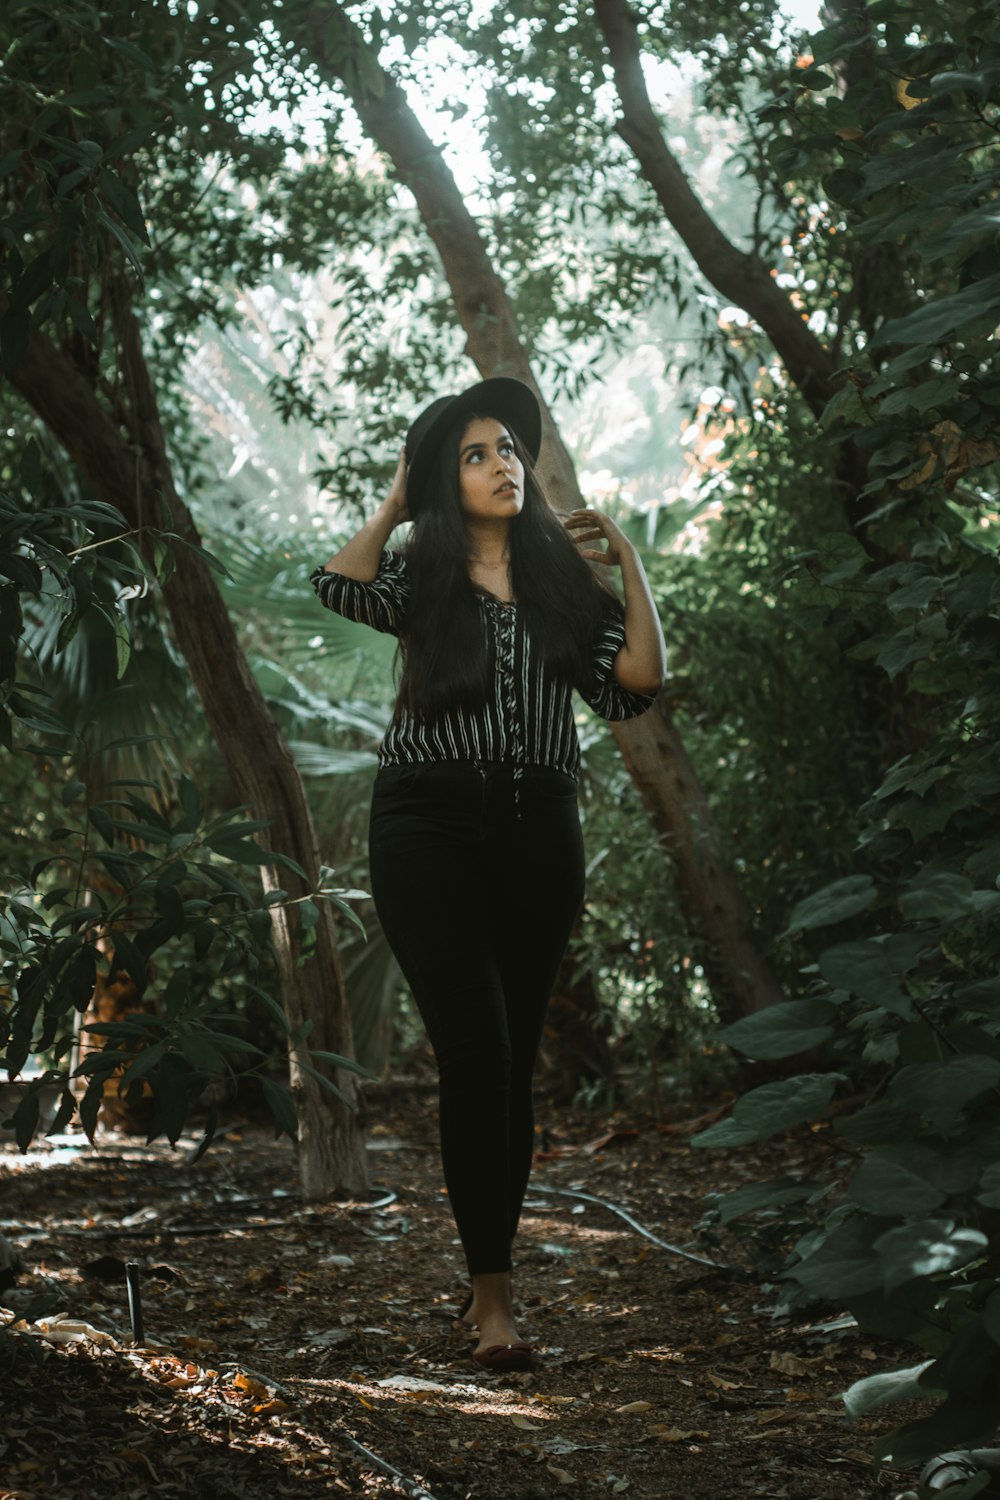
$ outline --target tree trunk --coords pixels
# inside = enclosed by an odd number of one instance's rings
[[[748,313],[765,333],[811,411],[818,417],[835,391],[834,376],[842,361],[835,350],[826,348],[808,327],[806,316],[777,284],[770,268],[758,256],[741,251],[728,240],[702,204],[667,145],[649,100],[643,73],[635,23],[626,0],[593,0],[595,14],[607,44],[623,114],[616,131],[632,150],[665,215],[690,252],[703,276],[734,305]],[[851,440],[840,442],[835,459],[845,518],[870,556],[882,563],[888,559],[871,539],[865,523],[872,506],[871,498],[858,499],[867,479],[867,458]],[[883,264],[890,252],[866,259],[856,284],[842,300],[846,308],[870,282],[869,265]],[[844,4],[863,7],[863,0],[844,0]],[[898,288],[888,294],[897,299]]]
[[[696,937],[696,956],[704,970],[721,1017],[726,1023],[786,999],[771,965],[755,941],[753,916],[726,857],[721,836],[662,693],[651,711],[640,719],[610,726],[666,854],[674,866],[679,903]]]
[[[122,354],[122,377],[130,404],[111,418],[74,364],[40,333],[33,334],[11,381],[63,446],[100,499],[115,506],[135,529],[168,526],[188,543],[175,549],[175,571],[162,591],[176,637],[237,796],[250,807],[253,816],[270,819],[266,845],[296,861],[315,883],[320,865],[318,843],[300,776],[241,650],[229,615],[203,553],[193,518],[174,487],[155,397],[132,309],[119,298],[117,313]],[[334,1076],[347,1107],[301,1069],[294,1047],[290,1053],[291,1082],[299,1118],[299,1169],[304,1196],[315,1200],[339,1191],[363,1192],[368,1185],[356,1074],[340,1072]],[[288,908],[272,907],[273,937],[284,1007],[292,1030],[311,1020],[310,1046],[351,1056],[351,1031],[331,909],[322,902],[315,955],[301,969],[295,963],[295,935]],[[264,889],[285,888],[294,896],[303,882],[282,867],[262,865]]]
[[[802,313],[776,283],[771,270],[758,256],[742,251],[732,244],[707,212],[666,143],[650,103],[643,73],[635,23],[625,0],[594,0],[594,12],[606,42],[623,113],[616,129],[631,150],[669,220],[707,280],[730,301],[747,312],[765,332],[813,413],[819,415],[832,395],[836,362],[808,327]]]
[[[527,381],[540,399],[544,424],[543,454],[539,469],[551,497],[563,508],[582,503],[573,465],[535,381],[506,290],[494,270],[485,243],[440,152],[420,125],[399,85],[376,62],[361,32],[337,4],[323,9],[321,21],[310,5],[303,14],[312,57],[340,78],[368,134],[391,161],[399,177],[413,193],[425,225],[438,250],[472,359],[484,378],[507,373]],[[676,870],[679,895],[691,927],[706,941],[706,968],[720,1012],[728,1017],[748,1013],[785,998],[766,958],[754,948],[749,910],[739,895],[737,879],[721,858],[722,841],[662,696],[655,712],[611,728]]]

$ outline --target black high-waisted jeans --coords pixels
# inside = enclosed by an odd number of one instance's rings
[[[439,1072],[441,1149],[446,1185],[471,1275],[507,1271],[533,1155],[532,1078],[549,995],[583,899],[584,863],[574,780],[561,772],[541,767],[526,767],[516,788],[513,769],[465,762],[383,767],[376,777],[370,823],[370,861],[373,897],[383,929],[411,989],[433,1047]]]

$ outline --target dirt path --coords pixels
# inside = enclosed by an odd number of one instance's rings
[[[563,1494],[685,1500],[850,1500],[894,1494],[902,1476],[876,1475],[866,1455],[869,1434],[847,1424],[838,1392],[876,1365],[865,1338],[821,1313],[798,1325],[774,1322],[769,1291],[666,1252],[606,1208],[563,1194],[577,1191],[614,1202],[660,1239],[718,1258],[690,1239],[706,1189],[738,1185],[759,1168],[748,1158],[687,1150],[684,1134],[604,1121],[606,1142],[594,1150],[595,1120],[561,1122],[557,1153],[537,1165],[519,1243],[517,1283],[524,1333],[544,1351],[540,1372],[497,1379],[478,1371],[451,1322],[463,1293],[459,1251],[440,1182],[431,1106],[424,1099],[400,1097],[372,1133],[372,1175],[384,1202],[302,1207],[291,1146],[252,1126],[232,1128],[197,1165],[185,1161],[194,1137],[175,1151],[106,1133],[95,1151],[77,1136],[41,1144],[26,1158],[7,1145],[0,1156],[4,1219],[28,1271],[0,1303],[20,1310],[30,1294],[50,1289],[76,1325],[78,1341],[57,1349],[34,1338],[21,1340],[17,1362],[1,1370],[0,1495],[26,1500],[70,1500],[102,1494],[251,1500],[322,1493],[380,1497],[402,1493],[441,1500],[538,1500]],[[131,1348],[122,1261],[140,1264],[146,1345]],[[786,1171],[809,1146],[772,1147],[764,1174]],[[94,1345],[88,1325],[116,1340]],[[398,1471],[396,1479],[350,1440]]]

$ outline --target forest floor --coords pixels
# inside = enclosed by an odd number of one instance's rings
[[[535,1500],[567,1494],[649,1500],[847,1500],[892,1496],[913,1477],[876,1471],[866,1453],[876,1430],[848,1423],[839,1394],[855,1379],[885,1365],[885,1354],[827,1307],[795,1321],[774,1319],[774,1290],[662,1249],[604,1206],[562,1194],[581,1193],[615,1204],[659,1239],[712,1259],[746,1263],[747,1241],[731,1233],[708,1247],[694,1236],[706,1192],[813,1167],[819,1147],[809,1135],[729,1153],[691,1150],[689,1125],[664,1126],[627,1116],[562,1116],[535,1168],[516,1253],[520,1329],[542,1352],[537,1373],[492,1377],[470,1362],[470,1341],[451,1326],[464,1292],[460,1253],[440,1180],[433,1096],[422,1090],[384,1089],[370,1105],[372,1203],[301,1204],[293,1147],[255,1124],[235,1123],[193,1164],[194,1135],[171,1147],[104,1130],[95,1149],[77,1135],[39,1140],[26,1156],[7,1143],[0,1151],[0,1184],[6,1233],[24,1257],[24,1274],[0,1299],[16,1315],[34,1293],[55,1292],[64,1318],[7,1343],[0,1428],[0,1496],[29,1500],[69,1500],[101,1494],[253,1500],[321,1494],[442,1500]],[[139,1265],[146,1342],[132,1346],[124,1277],[126,1260]]]

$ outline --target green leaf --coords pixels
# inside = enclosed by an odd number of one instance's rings
[[[181,805],[185,815],[186,826],[190,829],[195,829],[200,825],[202,817],[202,808],[200,795],[196,785],[184,774],[180,779],[179,788],[179,794]]]
[[[880,328],[871,343],[873,351],[891,344],[909,344],[948,342],[972,323],[988,318],[1000,308],[1000,273],[973,283],[954,294],[937,299],[902,318],[889,320]]]
[[[205,920],[194,931],[194,952],[197,960],[202,962],[218,933],[219,929],[213,921]]]
[[[93,1146],[96,1129],[98,1113],[103,1102],[103,1092],[104,1084],[103,1079],[99,1076],[92,1079],[82,1100],[79,1105],[79,1116],[81,1125],[88,1140]]]
[[[224,1055],[205,1034],[198,1032],[177,1038],[176,1046],[179,1052],[194,1070],[213,1076],[226,1072],[227,1065]]]
[[[875,1244],[882,1266],[885,1288],[891,1292],[905,1283],[920,1278],[938,1276],[955,1271],[983,1255],[988,1247],[987,1237],[980,1231],[965,1227],[955,1227],[953,1221],[929,1219],[915,1224],[907,1224],[890,1230],[879,1237]]]
[[[973,885],[965,876],[946,871],[924,870],[909,885],[900,896],[900,909],[909,920],[925,920],[929,919],[956,920],[971,914],[973,910]]]
[[[794,908],[784,937],[800,931],[837,923],[868,909],[876,897],[876,889],[873,881],[869,875],[853,875],[833,882],[799,903]]]
[[[785,1177],[764,1182],[752,1183],[723,1195],[710,1195],[706,1201],[707,1205],[718,1211],[721,1225],[728,1225],[744,1215],[767,1209],[773,1209],[805,1201],[821,1190],[821,1185],[816,1182]]]
[[[126,620],[116,611],[111,618],[115,637],[116,655],[116,679],[121,680],[127,668],[131,655],[131,638]]]
[[[822,1117],[841,1079],[838,1074],[810,1074],[766,1084],[746,1094],[739,1099],[730,1118],[717,1123],[693,1137],[690,1144],[694,1146],[730,1146],[765,1140],[779,1132]]]
[[[867,1412],[896,1401],[927,1398],[929,1391],[918,1383],[921,1376],[933,1362],[929,1360],[911,1367],[894,1371],[878,1373],[855,1382],[844,1394],[844,1401],[849,1415],[853,1420]]]
[[[18,1105],[12,1118],[15,1139],[20,1151],[26,1153],[36,1132],[39,1117],[41,1094],[38,1088],[31,1086]]]
[[[896,389],[879,404],[879,416],[893,415],[908,411],[922,413],[936,406],[946,404],[959,396],[961,389],[958,379],[953,376],[937,376],[916,384]]]
[[[88,809],[88,818],[101,836],[109,846],[113,844],[115,828],[111,818],[100,808],[92,807]]]
[[[160,1009],[165,1020],[172,1021],[178,1016],[188,998],[190,978],[188,966],[180,963],[171,975],[164,989]]]
[[[868,1216],[859,1216],[837,1225],[823,1240],[816,1250],[786,1273],[812,1296],[824,1300],[838,1302],[881,1289],[882,1284],[882,1269],[873,1245],[881,1226]]]
[[[248,839],[232,838],[223,832],[206,840],[209,847],[222,858],[244,866],[260,866],[271,862],[270,856],[260,846]]]
[[[835,1007],[827,1001],[805,999],[770,1006],[721,1029],[717,1034],[719,1040],[754,1059],[777,1059],[787,1057],[821,1044],[834,1035],[831,1021],[836,1013]]]
[[[109,232],[118,243],[139,279],[140,288],[144,290],[145,284],[143,271],[134,246],[131,240],[121,227],[101,209],[95,216],[96,222]]]
[[[328,1051],[320,1049],[310,1049],[309,1053],[310,1057],[328,1062],[339,1068],[352,1072],[369,1079],[374,1079],[378,1076],[373,1073],[356,1060]]]
[[[301,1057],[297,1059],[297,1067],[311,1077],[322,1087],[336,1096],[340,1101],[346,1105],[347,1101],[342,1093],[333,1080],[312,1065]]]
[[[263,1091],[276,1125],[276,1136],[287,1135],[294,1141],[298,1134],[298,1121],[293,1100],[288,1088],[264,1077],[262,1081]]]
[[[942,1062],[924,1063],[905,1067],[891,1079],[888,1094],[890,1103],[898,1108],[902,1107],[926,1119],[938,1131],[951,1130],[965,1106],[1000,1085],[1000,1060],[986,1055],[956,1056]]]
[[[905,628],[887,637],[877,652],[876,662],[892,680],[914,662],[927,657],[933,652],[938,642],[930,636],[914,632],[912,625],[907,625]]]
[[[923,611],[943,586],[941,579],[933,575],[924,576],[913,580],[890,595],[887,601],[888,608],[894,615],[910,609]]]
[[[112,975],[116,969],[124,969],[133,981],[140,996],[144,993],[148,983],[148,961],[132,941],[120,931],[113,929],[106,934],[114,947],[114,961],[111,969]]]
[[[127,1067],[118,1085],[119,1096],[123,1096],[131,1084],[146,1076],[156,1068],[167,1049],[168,1042],[164,1038],[144,1048]]]
[[[191,1074],[187,1061],[176,1053],[168,1052],[162,1057],[155,1081],[154,1102],[155,1111],[147,1132],[147,1141],[151,1141],[164,1134],[172,1144],[176,1144],[183,1130],[187,1115],[189,1101],[188,1090]]]
[[[836,81],[832,75],[820,69],[812,67],[796,75],[798,82],[807,89],[813,91],[821,91],[827,88],[834,86]]]
[[[908,1216],[914,1214],[925,1214],[941,1206],[946,1200],[946,1194],[901,1162],[890,1159],[885,1155],[873,1154],[864,1161],[850,1183],[847,1194],[848,1199],[873,1214]]]
[[[258,999],[265,1007],[284,1033],[290,1034],[292,1028],[284,1011],[276,999],[266,991],[248,980],[244,980],[244,987]]]
[[[106,167],[100,167],[98,174],[98,180],[104,196],[121,219],[144,243],[149,244],[149,239],[145,218],[137,195],[116,174]]]
[[[901,991],[888,953],[882,944],[873,940],[861,940],[837,945],[821,952],[818,966],[823,977],[833,988],[846,991],[907,1019],[912,1015],[912,1008],[908,997]]]
[[[183,898],[176,885],[169,879],[161,877],[154,886],[154,899],[157,911],[165,918],[174,933],[183,932],[185,924],[185,912]]]
[[[54,990],[54,1000],[57,996],[60,1005],[73,1006],[80,1014],[85,1012],[93,995],[96,981],[97,953],[94,947],[86,944],[75,952],[61,975]]]
[[[266,947],[272,937],[272,921],[268,910],[256,909],[247,913],[247,924],[254,940],[260,947]]]
[[[63,1088],[60,1094],[60,1103],[45,1135],[49,1137],[62,1133],[74,1115],[76,1108],[76,1100],[72,1091],[67,1088]]]

